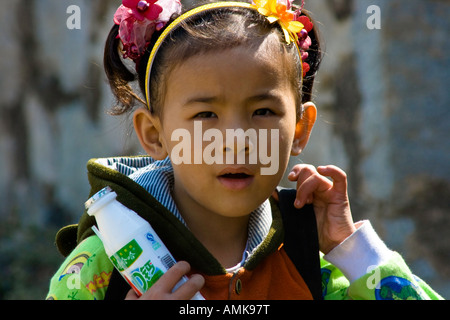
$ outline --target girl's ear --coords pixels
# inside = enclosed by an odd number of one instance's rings
[[[303,150],[306,146],[309,140],[311,132],[316,120],[317,116],[317,110],[315,105],[311,102],[306,102],[308,103],[303,104],[303,111],[302,115],[300,119],[296,125],[295,133],[291,153],[292,156],[298,156]]]
[[[133,122],[135,131],[141,145],[147,153],[150,156],[156,160],[161,160],[165,159],[168,155],[165,147],[161,142],[161,125],[159,120],[160,119],[151,114],[149,110],[142,108],[138,108],[133,114]]]

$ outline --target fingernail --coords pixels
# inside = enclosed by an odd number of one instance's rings
[[[203,276],[199,274],[195,274],[191,276],[190,279],[194,279],[195,282],[199,284],[199,286],[203,286],[205,282],[205,280]]]

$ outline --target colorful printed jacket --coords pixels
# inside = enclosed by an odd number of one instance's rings
[[[206,283],[201,292],[207,299],[312,299],[310,291],[283,248],[283,229],[279,210],[272,204],[264,205],[255,212],[250,220],[248,245],[241,264],[229,270],[224,269],[220,264],[187,229],[170,196],[170,188],[174,181],[169,160],[155,161],[148,157],[93,159],[88,164],[88,177],[92,188],[91,195],[108,185],[118,193],[118,200],[147,219],[177,260],[189,261],[194,271],[205,276]],[[327,255],[320,254],[322,282],[322,295],[325,300],[342,300],[346,299],[369,300],[443,299],[424,282],[413,275],[399,254],[388,249],[374,231],[369,221],[356,223],[357,231]],[[51,280],[47,299],[74,300],[101,300],[105,298],[114,267],[106,254],[101,241],[90,228],[96,222],[85,213],[78,224],[64,228],[57,234],[57,247],[66,259]]]

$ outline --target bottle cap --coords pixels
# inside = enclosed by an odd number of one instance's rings
[[[109,187],[105,187],[94,195],[89,199],[85,202],[85,209],[89,212],[87,213],[91,215],[90,211],[95,211],[94,208],[100,201],[106,198],[116,197],[116,193]],[[109,196],[109,197],[106,196],[110,195]]]

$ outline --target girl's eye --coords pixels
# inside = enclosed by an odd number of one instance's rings
[[[265,108],[263,109],[259,109],[255,111],[254,110],[254,115],[257,116],[265,116],[274,115],[275,113],[269,109]]]
[[[209,118],[217,118],[216,114],[213,112],[201,112],[197,114],[193,117],[196,118],[206,119]]]

